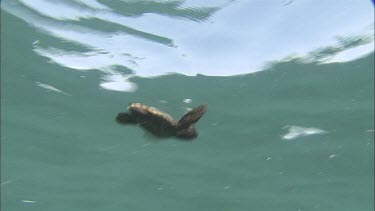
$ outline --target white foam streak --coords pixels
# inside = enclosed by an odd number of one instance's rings
[[[283,128],[288,129],[288,132],[286,134],[282,135],[282,139],[287,140],[291,140],[296,139],[302,137],[318,134],[323,134],[328,132],[318,128],[306,128],[298,126],[286,126]]]
[[[71,94],[64,92],[57,88],[47,84],[45,84],[37,81],[35,82],[37,86],[41,87],[50,91],[52,91],[67,95],[71,96]]]
[[[37,201],[31,200],[22,200],[23,203],[35,203]]]
[[[8,180],[1,183],[0,186],[3,186],[11,183],[15,180],[12,179],[10,180]]]

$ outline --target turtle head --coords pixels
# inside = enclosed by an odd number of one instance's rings
[[[183,129],[177,130],[176,135],[177,138],[185,140],[191,140],[197,137],[198,135],[197,131],[196,130],[193,126],[190,126],[190,127]]]
[[[124,124],[135,124],[136,122],[136,118],[135,120],[134,116],[129,113],[125,112],[123,112],[119,113],[116,117],[116,121],[119,123]]]

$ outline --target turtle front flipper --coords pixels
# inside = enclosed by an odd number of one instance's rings
[[[116,117],[116,121],[119,123],[124,124],[136,124],[137,122],[135,117],[131,114],[127,112],[123,112],[119,113]]]
[[[178,121],[177,126],[177,130],[179,130],[187,128],[198,121],[203,115],[207,109],[207,105],[205,104],[203,105],[201,105],[193,109],[188,112]]]

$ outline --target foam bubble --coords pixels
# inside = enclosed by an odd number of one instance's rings
[[[306,128],[298,126],[285,126],[287,127],[283,127],[288,129],[288,131],[284,136],[283,134],[282,139],[287,140],[291,140],[306,136],[318,134],[323,134],[328,132],[318,128]]]

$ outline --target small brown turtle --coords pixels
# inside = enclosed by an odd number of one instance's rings
[[[177,122],[169,115],[165,113],[160,111],[155,108],[144,105],[140,103],[131,103],[127,108],[130,112],[122,112],[117,115],[116,120],[118,123],[125,124],[137,124],[156,137],[165,138],[174,136],[181,139],[193,139],[197,137],[198,133],[194,127],[194,123],[196,123],[203,115],[207,109],[207,105],[201,105],[193,109],[188,112]]]

